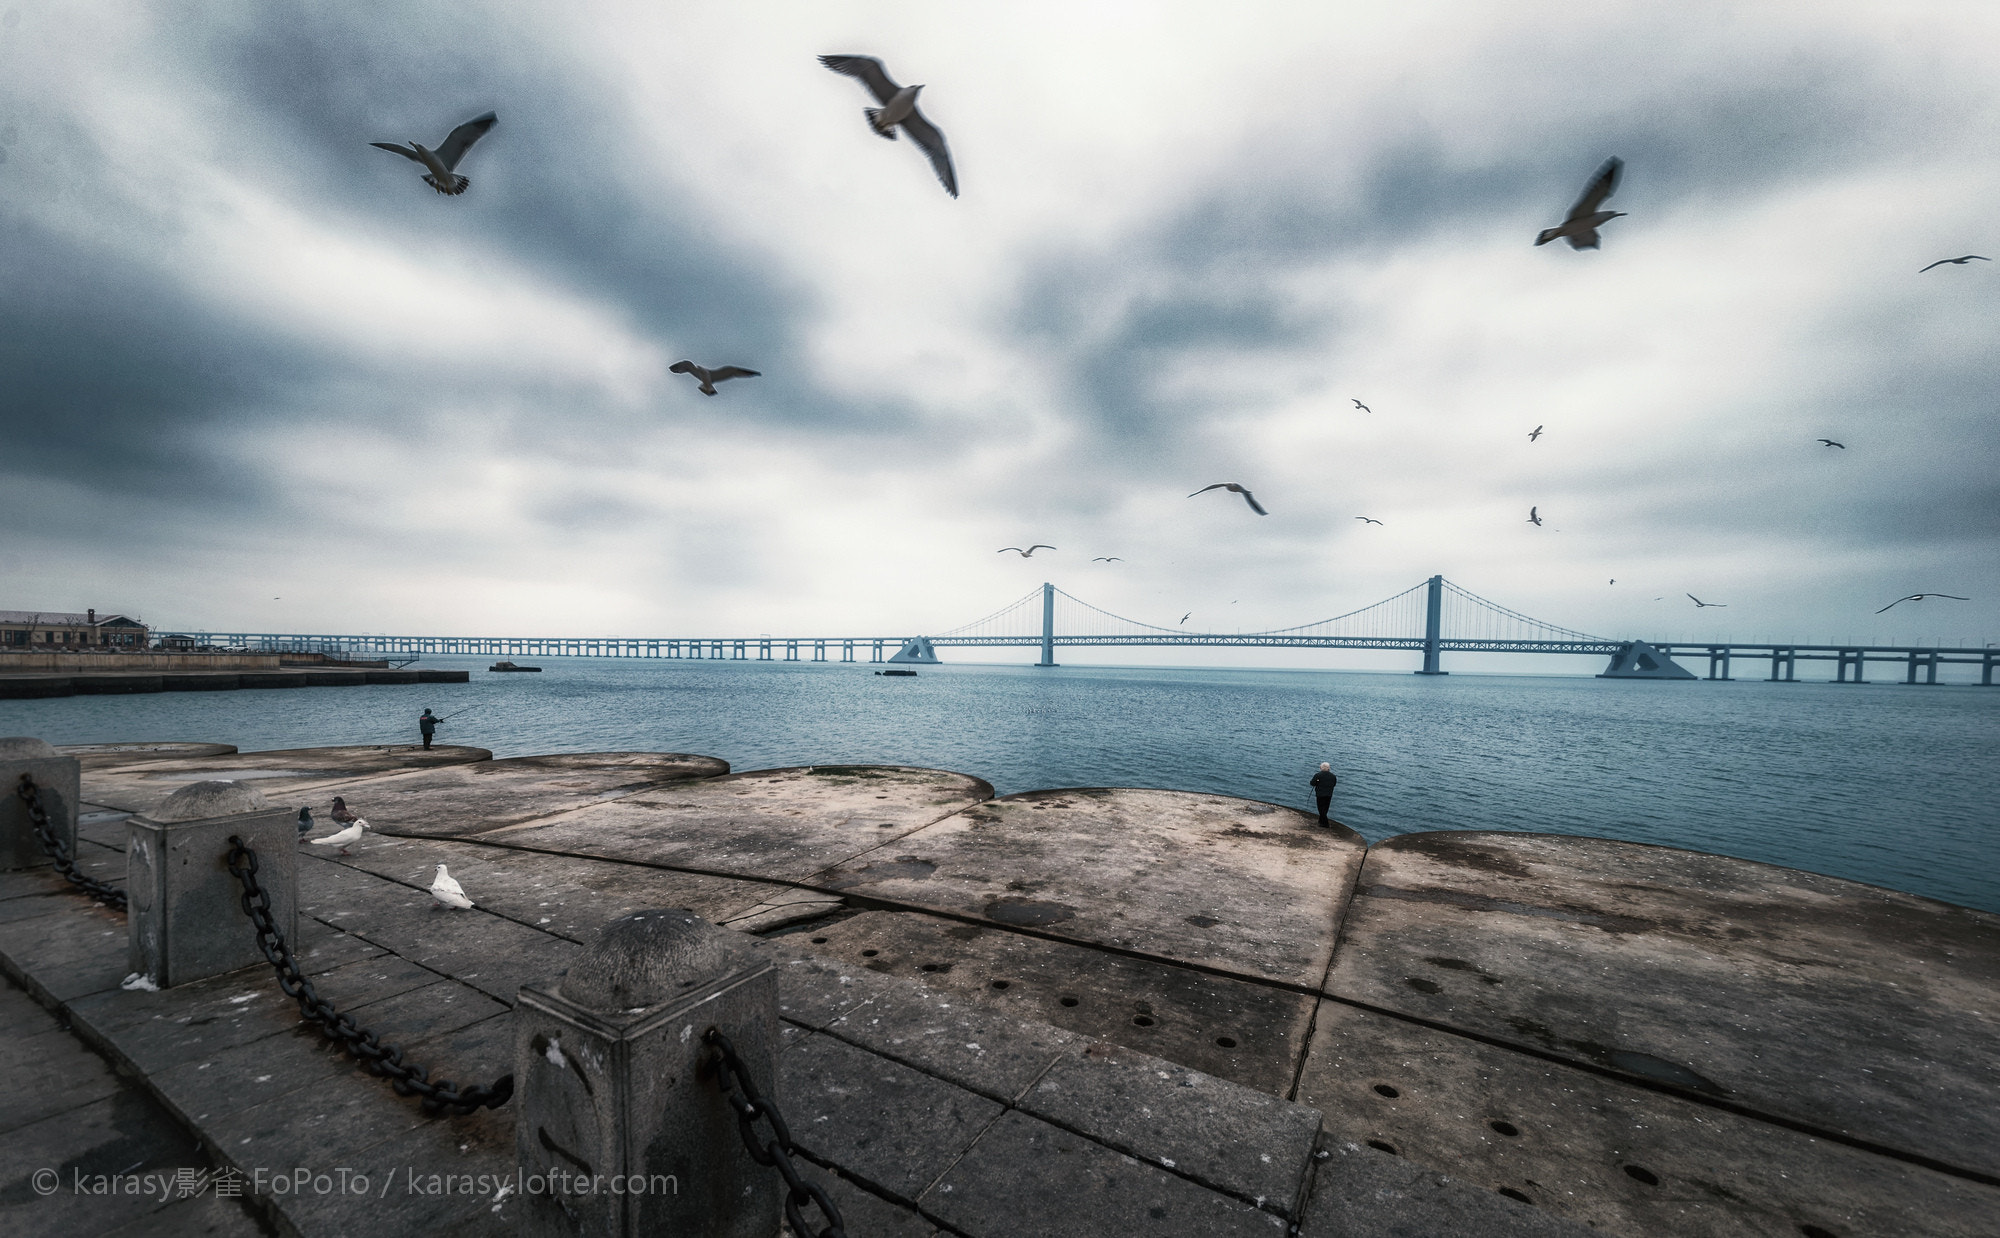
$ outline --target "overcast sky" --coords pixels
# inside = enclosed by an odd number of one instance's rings
[[[888,3],[512,4],[188,5],[0,0],[0,607],[133,611],[159,626],[313,632],[690,635],[937,632],[983,615],[1047,580],[1114,613],[1236,630],[1303,623],[1387,597],[1435,572],[1518,610],[1592,633],[1657,638],[2000,640],[2000,261],[1917,271],[1936,258],[2000,251],[2000,5]],[[917,148],[867,133],[861,84],[820,68],[819,53],[880,55],[951,142],[963,197],[946,197]],[[488,108],[500,122],[464,161],[470,192],[448,199],[371,141],[423,141]],[[1627,162],[1601,252],[1532,246],[1609,155]],[[667,367],[682,358],[762,370],[708,398]],[[1249,484],[1270,516],[1225,493],[1184,496],[1215,480]],[[1872,611],[1916,590],[1974,599]],[[995,548],[1054,543],[1028,562]]]

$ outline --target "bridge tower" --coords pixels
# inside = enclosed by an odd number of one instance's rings
[[[1041,648],[1042,652],[1041,660],[1035,664],[1039,667],[1054,667],[1058,665],[1053,659],[1054,639],[1054,604],[1055,590],[1051,583],[1045,582],[1043,586],[1043,615]]]
[[[1440,573],[1429,578],[1427,588],[1426,613],[1426,627],[1422,668],[1415,674],[1426,675],[1440,675],[1449,674],[1439,668],[1443,579]]]

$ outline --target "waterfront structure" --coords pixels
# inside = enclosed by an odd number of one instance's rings
[[[103,649],[134,652],[148,647],[148,628],[142,621],[120,614],[108,614],[102,617],[92,608],[83,613],[0,610],[0,649],[25,649],[37,651]]]
[[[1937,684],[1939,666],[1961,664],[1979,668],[1979,683],[1990,686],[2000,665],[2000,648],[1842,644],[1695,642],[1610,637],[1588,634],[1527,616],[1435,575],[1387,599],[1329,618],[1291,627],[1250,632],[1197,632],[1136,621],[1102,610],[1048,583],[981,619],[941,632],[914,636],[594,637],[315,635],[235,632],[169,634],[210,645],[251,650],[299,650],[396,655],[567,656],[857,662],[932,661],[941,647],[1023,647],[1039,649],[1038,667],[1055,667],[1057,646],[1342,648],[1407,650],[1422,657],[1418,674],[1441,675],[1444,652],[1516,653],[1600,656],[1609,659],[1603,678],[1692,679],[1673,659],[1707,657],[1709,680],[1729,680],[1737,659],[1769,662],[1768,680],[1794,683],[1799,661],[1835,663],[1835,682],[1864,683],[1868,663],[1898,665],[1905,683]],[[925,657],[911,654],[919,640]]]

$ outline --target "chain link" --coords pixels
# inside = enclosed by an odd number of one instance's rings
[[[45,806],[41,802],[39,789],[29,774],[23,773],[14,792],[24,803],[34,830],[57,871],[68,881],[111,909],[122,911],[127,910],[127,895],[124,890],[95,880],[79,872],[66,847],[56,835]]]
[[[430,1081],[425,1067],[404,1062],[401,1047],[382,1045],[375,1033],[359,1027],[351,1015],[341,1013],[321,997],[299,967],[272,916],[270,897],[257,881],[258,857],[239,837],[232,837],[226,865],[243,887],[242,906],[257,931],[259,948],[276,971],[280,988],[297,1002],[302,1014],[372,1074],[389,1079],[398,1095],[421,1097],[424,1111],[468,1114],[480,1108],[496,1108],[508,1102],[514,1090],[513,1075],[505,1075],[490,1085],[461,1086],[447,1081]]]
[[[795,1238],[847,1238],[838,1207],[822,1187],[799,1174],[791,1159],[794,1148],[786,1123],[774,1103],[762,1097],[727,1037],[717,1028],[708,1029],[703,1041],[718,1052],[717,1083],[737,1113],[741,1137],[747,1152],[760,1166],[775,1167],[786,1184],[785,1217]],[[810,1201],[827,1221],[827,1225],[816,1232],[809,1228],[799,1207]],[[774,1138],[761,1144],[754,1124],[759,1117],[769,1122]]]

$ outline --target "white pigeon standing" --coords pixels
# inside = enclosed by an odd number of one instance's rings
[[[442,862],[437,865],[433,882],[429,888],[435,900],[444,906],[456,909],[471,909],[475,905],[465,894],[460,883],[449,875],[446,865]]]
[[[455,127],[434,151],[414,141],[407,147],[391,143],[374,142],[370,145],[400,154],[425,166],[429,170],[423,179],[441,194],[461,195],[469,185],[469,178],[455,174],[456,167],[473,144],[497,123],[497,115],[491,111]]]
[[[958,197],[954,166],[943,135],[917,109],[917,96],[924,88],[923,84],[901,87],[889,77],[881,61],[873,57],[853,55],[822,55],[819,61],[830,70],[859,79],[882,106],[863,110],[873,132],[887,140],[895,140],[898,125],[928,155],[938,180],[952,197]]]
[[[368,828],[366,819],[357,819],[349,826],[325,837],[307,840],[314,846],[338,846],[342,855],[348,854],[347,847],[351,844],[358,842]]]

